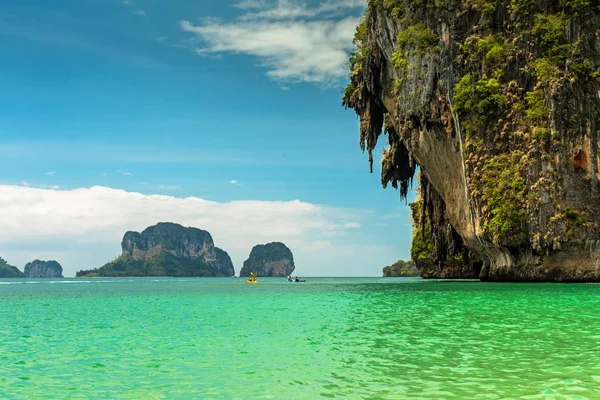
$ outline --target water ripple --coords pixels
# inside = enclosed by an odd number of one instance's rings
[[[314,279],[302,285],[286,285],[277,280],[265,280],[252,288],[244,285],[237,279],[91,280],[85,285],[58,285],[47,282],[5,285],[0,290],[0,380],[0,398],[100,398],[123,399],[220,398],[279,398],[476,399],[520,398],[600,399],[600,288],[586,285],[529,285],[428,282],[417,280],[337,280]]]

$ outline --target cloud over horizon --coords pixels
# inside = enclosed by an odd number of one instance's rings
[[[197,24],[186,20],[179,21],[182,31],[195,34],[200,47],[196,47],[193,51],[202,56],[213,56],[228,53],[256,56],[260,60],[259,64],[267,69],[267,75],[272,79],[279,82],[308,82],[324,84],[331,84],[346,75],[346,65],[356,27],[360,21],[359,16],[352,16],[354,10],[364,8],[365,4],[364,0],[328,0],[311,7],[306,1],[279,0],[273,1],[247,0],[236,4],[244,13],[235,20],[224,22],[210,18],[206,18]]]
[[[361,224],[353,219],[359,212],[349,209],[332,208],[299,201],[265,201],[251,200],[220,203],[195,197],[180,198],[164,195],[148,195],[100,186],[70,190],[43,189],[22,186],[0,185],[0,208],[4,211],[0,223],[0,244],[3,258],[14,247],[14,253],[21,263],[40,257],[48,258],[47,254],[64,259],[73,259],[69,254],[79,252],[88,247],[105,249],[93,265],[86,265],[84,261],[76,261],[78,265],[64,265],[66,277],[74,275],[75,270],[99,267],[119,254],[114,254],[125,232],[131,230],[140,231],[159,222],[173,222],[210,231],[217,246],[229,252],[238,271],[253,245],[275,241],[282,241],[290,247],[300,264],[315,264],[314,257],[320,252],[331,252],[318,257],[352,257],[352,251],[323,238],[336,236],[336,232],[345,232],[359,228]],[[46,249],[43,255],[40,249]]]

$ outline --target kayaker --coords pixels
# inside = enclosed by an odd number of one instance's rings
[[[298,276],[296,276],[295,281],[296,282],[300,282],[300,280]]]

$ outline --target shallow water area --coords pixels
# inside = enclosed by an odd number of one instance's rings
[[[245,285],[242,278],[99,278],[95,279],[0,280],[0,399],[46,398],[122,399],[129,398],[165,399],[180,398],[274,398],[307,399],[320,397],[397,399],[402,398],[453,399],[538,398],[600,399],[600,286],[577,284],[507,284],[427,281],[416,278],[308,278],[306,283],[287,283],[284,278],[260,278],[257,285]]]

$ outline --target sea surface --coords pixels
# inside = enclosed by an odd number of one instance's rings
[[[307,283],[290,283],[278,278],[259,278],[259,284],[246,286],[240,278],[152,279],[96,279],[26,280],[0,280],[0,399],[309,399],[322,398],[359,399],[482,399],[516,398],[535,399],[600,399],[600,285],[570,284],[508,284],[426,281],[416,278],[307,278]]]

